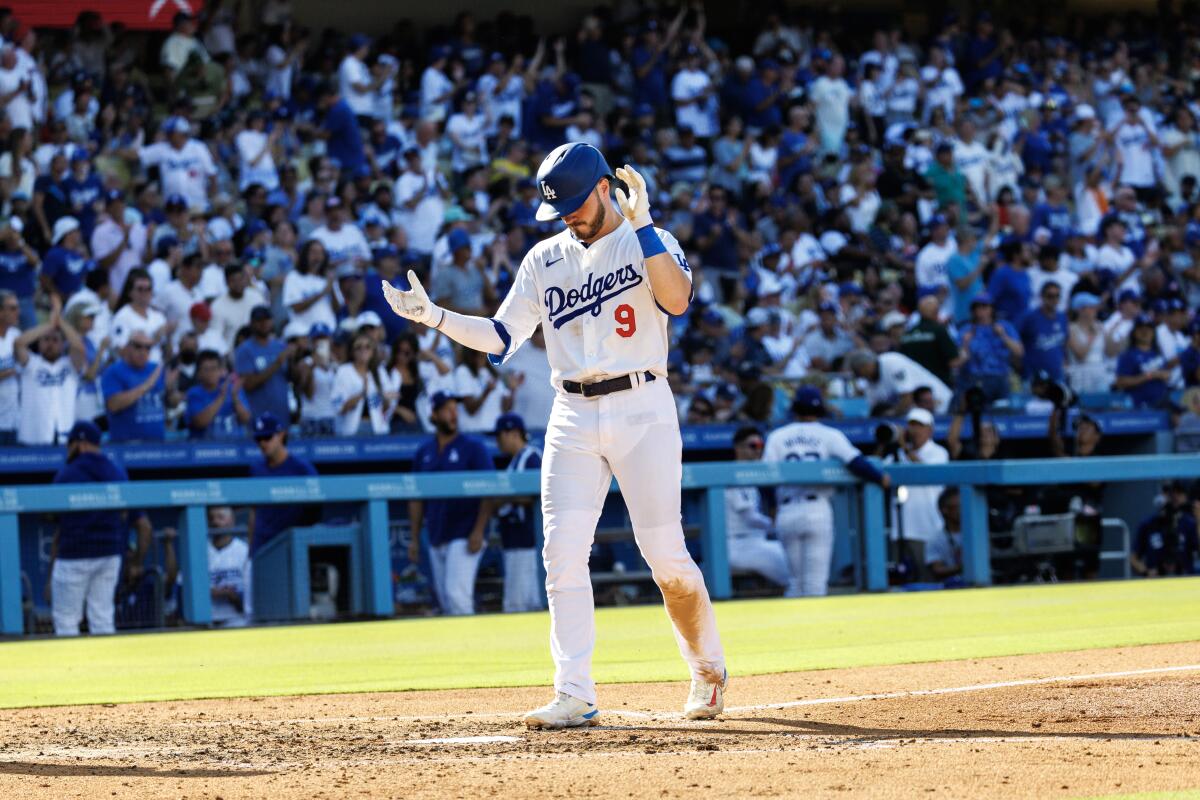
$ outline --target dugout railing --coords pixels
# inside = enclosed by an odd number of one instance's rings
[[[24,630],[19,540],[19,514],[68,512],[99,508],[126,509],[180,508],[178,555],[182,582],[182,617],[188,624],[205,625],[211,621],[207,559],[207,507],[212,505],[319,504],[361,504],[368,560],[366,606],[369,616],[392,616],[388,502],[414,499],[525,496],[539,493],[537,473],[463,473],[339,476],[309,478],[172,481],[6,487],[0,490],[0,635],[20,635]],[[1043,459],[953,463],[942,465],[890,465],[885,468],[896,485],[959,485],[962,502],[964,580],[967,584],[981,586],[992,582],[985,486],[1154,481],[1200,476],[1200,455],[1154,455],[1076,459]],[[722,462],[683,465],[683,489],[705,493],[700,522],[702,568],[712,597],[729,598],[732,588],[725,541],[724,489],[734,486],[818,485],[858,489],[860,509],[863,584],[869,592],[887,589],[887,536],[884,525],[884,492],[876,485],[859,483],[839,462]]]

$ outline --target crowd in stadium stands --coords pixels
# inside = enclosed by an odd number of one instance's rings
[[[211,0],[201,19],[178,13],[169,36],[136,34],[86,12],[69,31],[34,31],[0,10],[0,440],[30,445],[60,442],[74,420],[96,418],[112,441],[246,437],[248,422],[266,410],[310,436],[429,430],[429,397],[441,390],[462,398],[464,431],[489,431],[504,411],[544,421],[553,395],[540,336],[500,370],[437,333],[392,315],[380,288],[415,266],[437,303],[485,316],[497,308],[530,246],[560,225],[536,221],[535,170],[545,152],[567,140],[586,141],[647,177],[656,221],[683,242],[695,276],[695,303],[670,324],[675,343],[669,377],[686,423],[780,421],[784,386],[814,383],[832,400],[866,395],[862,410],[902,415],[915,406],[940,414],[960,405],[972,387],[992,409],[1023,402],[1036,387],[1065,385],[1080,395],[1115,393],[1135,407],[1175,408],[1184,389],[1200,384],[1200,164],[1200,35],[1189,15],[1079,21],[1068,38],[978,15],[935,19],[919,37],[896,27],[860,31],[835,16],[761,9],[727,32],[709,25],[702,5],[604,7],[557,35],[511,13],[484,20],[464,11],[430,32],[402,22],[378,36],[309,31],[282,0],[247,6]]]

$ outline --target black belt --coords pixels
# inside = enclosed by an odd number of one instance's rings
[[[632,374],[625,375],[598,382],[583,384],[577,382],[564,380],[561,385],[565,391],[572,394],[578,394],[588,398],[601,396],[633,388],[634,383]],[[652,382],[656,379],[653,373],[646,370],[643,374],[643,382],[647,383]]]

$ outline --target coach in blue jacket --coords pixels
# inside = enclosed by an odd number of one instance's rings
[[[141,576],[143,558],[149,546],[152,529],[145,514],[114,509],[62,513],[52,546],[51,589],[52,616],[56,636],[78,636],[85,611],[91,634],[114,634],[115,595],[120,574],[121,560],[127,549],[131,520],[138,531],[137,544],[127,570],[131,581]],[[67,439],[67,462],[54,477],[53,482],[67,484],[128,482],[127,472],[100,451],[101,431],[93,422],[81,421],[72,426]]]

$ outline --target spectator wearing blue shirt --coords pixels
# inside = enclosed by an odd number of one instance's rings
[[[1167,401],[1172,370],[1166,366],[1166,360],[1157,348],[1154,321],[1149,314],[1142,313],[1135,318],[1130,336],[1130,345],[1119,357],[1117,363],[1115,388],[1127,392],[1137,407],[1160,407]]]
[[[77,636],[86,611],[89,632],[94,635],[115,633],[115,597],[122,557],[127,549],[131,522],[137,531],[136,548],[127,565],[127,576],[133,581],[141,576],[143,559],[150,543],[152,531],[145,514],[111,509],[61,513],[52,545],[50,579],[52,615],[55,633],[59,636]],[[107,483],[128,482],[127,472],[100,451],[101,430],[91,421],[79,421],[68,432],[66,462],[53,479],[54,484]]]
[[[708,193],[708,209],[696,215],[694,223],[694,242],[701,254],[704,265],[720,271],[735,272],[739,269],[738,243],[743,233],[738,211],[728,204],[726,190],[719,186],[710,186]]]
[[[1017,325],[1030,307],[1032,288],[1023,244],[1015,240],[1008,240],[1001,247],[1001,253],[1005,260],[994,271],[988,283],[988,292],[994,304],[996,317]]]
[[[1163,487],[1164,505],[1139,525],[1130,559],[1133,572],[1146,577],[1157,577],[1175,575],[1191,575],[1196,573],[1196,559],[1200,552],[1200,538],[1197,533],[1197,521],[1192,512],[1187,488],[1182,481],[1171,481]]]
[[[95,262],[88,258],[83,242],[79,221],[70,215],[56,220],[52,236],[52,246],[46,253],[42,263],[41,280],[43,288],[47,293],[58,295],[64,305],[69,298],[82,287],[86,273],[96,268]]]
[[[108,417],[110,439],[115,442],[138,441],[163,441],[165,437],[165,408],[173,405],[175,376],[165,376],[163,363],[149,361],[153,342],[143,330],[133,330],[121,351],[121,357],[105,370],[100,380]]]
[[[185,422],[189,431],[189,438],[197,440],[242,440],[245,435],[245,426],[251,419],[248,401],[237,377],[227,375],[220,355],[212,350],[199,351],[196,359],[195,382],[186,393]]]
[[[1046,201],[1036,204],[1031,214],[1030,229],[1032,237],[1036,240],[1040,236],[1049,236],[1044,243],[1052,245],[1060,250],[1064,249],[1072,231],[1072,213],[1067,201],[1066,189],[1056,176],[1051,175],[1042,182],[1046,192]]]
[[[104,186],[99,176],[92,169],[88,154],[85,150],[79,149],[72,155],[70,172],[62,182],[62,189],[66,197],[71,214],[79,221],[85,241],[89,241],[98,216],[104,210]]]
[[[263,457],[262,461],[255,460],[250,463],[250,477],[280,478],[317,476],[318,472],[310,462],[290,453],[287,446],[287,429],[285,424],[268,411],[254,418],[253,435]],[[252,508],[248,522],[248,532],[251,559],[271,540],[287,529],[315,522],[320,510],[306,505],[288,504],[270,504]],[[248,578],[246,584],[253,586],[252,580]]]
[[[1023,373],[1026,379],[1043,372],[1056,383],[1064,380],[1068,323],[1066,315],[1058,310],[1062,295],[1062,288],[1052,280],[1041,287],[1039,307],[1025,315],[1019,328],[1024,349]]]
[[[503,549],[504,581],[502,608],[505,613],[542,610],[543,604],[538,575],[534,506],[539,498],[535,495],[497,500],[497,525]],[[494,432],[499,451],[510,458],[507,471],[541,470],[541,453],[529,443],[523,417],[514,413],[506,413],[497,418]]]
[[[320,128],[314,132],[318,137],[325,140],[327,155],[340,163],[343,175],[351,175],[367,162],[357,118],[347,102],[341,96],[336,85],[331,83],[323,87],[319,102],[320,109],[324,115]]]
[[[1009,396],[1011,366],[1014,360],[1019,361],[1025,353],[1020,338],[1012,324],[1005,320],[995,321],[992,298],[986,293],[981,293],[973,299],[971,305],[972,321],[962,328],[960,359],[962,366],[960,377],[960,392],[972,387],[980,388],[989,402]]]
[[[1187,329],[1191,339],[1189,346],[1182,351],[1179,356],[1179,365],[1186,388],[1200,385],[1200,316],[1191,321]]]
[[[666,70],[668,65],[665,51],[671,46],[679,31],[688,7],[681,4],[678,14],[672,21],[665,35],[660,37],[657,20],[651,20],[644,30],[641,43],[633,48],[631,61],[634,72],[634,104],[647,103],[667,115],[670,111],[670,95],[668,89]]]
[[[746,124],[752,133],[758,133],[772,126],[781,126],[782,122],[781,102],[786,98],[785,88],[780,79],[779,64],[770,58],[763,60],[759,66],[759,74],[752,78],[746,88],[747,95],[746,104],[749,108]]]
[[[696,186],[702,184],[708,173],[708,157],[706,149],[697,143],[695,133],[691,127],[684,125],[678,127],[678,142],[665,148],[662,155],[663,163],[670,183],[682,182]]]
[[[20,327],[24,329],[36,326],[38,322],[34,302],[38,270],[40,259],[36,251],[26,243],[19,228],[11,223],[0,227],[0,290],[8,290],[15,295],[20,307]]]
[[[294,342],[285,343],[274,335],[274,326],[272,313],[269,307],[261,305],[252,309],[250,317],[251,335],[235,350],[234,365],[249,403],[251,414],[256,418],[266,412],[280,420],[290,419],[289,401],[289,376],[296,351]]]
[[[972,316],[971,309],[974,299],[985,291],[983,276],[989,261],[974,229],[965,226],[957,235],[957,252],[950,257],[946,264],[946,272],[949,283],[954,322],[959,325],[969,322]]]
[[[422,526],[428,530],[433,578],[439,603],[445,615],[468,615],[474,613],[474,587],[479,563],[485,543],[484,534],[490,515],[490,503],[473,499],[408,501],[411,532],[408,556],[411,563],[419,563]],[[414,472],[493,470],[494,464],[481,440],[458,432],[458,398],[439,390],[430,399],[431,419],[436,434],[418,448],[414,460]]]

